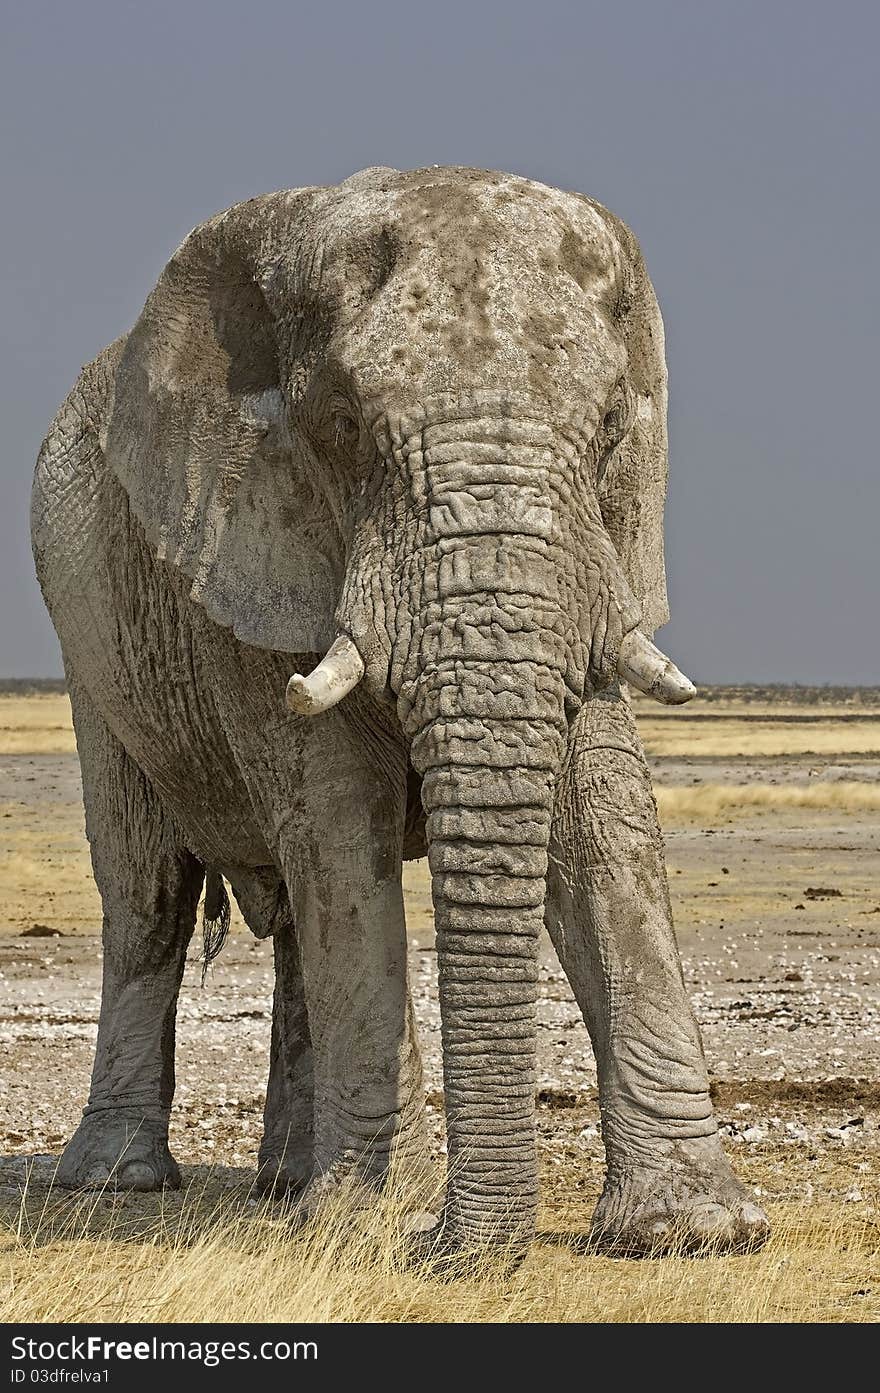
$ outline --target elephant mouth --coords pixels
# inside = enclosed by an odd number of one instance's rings
[[[354,689],[363,678],[367,668],[354,641],[346,634],[339,634],[322,660],[308,676],[293,673],[286,686],[286,705],[292,713],[302,716],[314,716],[330,710]],[[618,677],[649,697],[663,704],[674,705],[683,704],[696,695],[697,688],[668,657],[637,628],[630,631],[621,642],[617,662]]]

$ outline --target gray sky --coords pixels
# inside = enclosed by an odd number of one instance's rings
[[[844,0],[436,0],[300,3],[295,0],[30,0],[5,7],[0,64],[2,425],[0,536],[0,676],[60,673],[60,655],[32,573],[27,527],[29,480],[40,440],[81,365],[132,323],[167,257],[193,225],[234,201],[275,188],[336,181],[365,165],[465,164],[513,171],[597,197],[629,222],[640,238],[666,319],[671,393],[671,480],[666,531],[672,619],[661,641],[695,680],[879,683],[880,488],[874,420],[878,407],[878,53],[880,5]]]

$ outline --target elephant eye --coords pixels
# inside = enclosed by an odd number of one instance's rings
[[[337,448],[352,445],[359,439],[360,431],[358,423],[352,415],[342,412],[337,412],[333,421],[333,427],[334,443]]]
[[[611,458],[615,450],[627,432],[630,422],[629,399],[625,394],[626,388],[619,386],[613,403],[603,416],[597,439],[596,480],[597,486],[601,484]]]
[[[611,451],[618,445],[629,429],[632,417],[632,396],[624,379],[616,387],[611,404],[603,417],[600,430],[604,451]]]

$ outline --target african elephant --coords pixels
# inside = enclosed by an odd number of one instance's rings
[[[747,1247],[764,1239],[768,1222],[731,1173],[720,1146],[699,1035],[682,982],[650,778],[626,697],[626,681],[665,702],[685,701],[695,689],[648,638],[667,617],[662,532],[667,465],[664,339],[657,303],[632,232],[593,200],[505,174],[460,168],[371,169],[340,184],[254,197],[196,228],[170,260],[134,328],[85,369],[48,434],[37,464],[31,525],[38,573],[63,650],[82,768],[88,837],[104,910],[104,988],[90,1100],[59,1169],[66,1185],[116,1183],[146,1190],[180,1180],[166,1140],[173,1091],[175,1002],[203,881],[214,923],[228,917],[227,881],[253,931],[273,935],[277,967],[271,1067],[260,1161],[265,1181],[305,1188],[304,1205],[345,1176],[378,1187],[393,1157],[420,1157],[424,1144],[419,1054],[407,976],[401,861],[428,851],[435,911],[450,1168],[445,1203],[429,1236],[436,1252],[469,1252],[489,1239],[520,1249],[534,1232],[538,1192],[534,1119],[538,933],[546,923],[593,1038],[608,1168],[593,1227],[596,1242],[621,1252],[655,1251],[672,1242]]]

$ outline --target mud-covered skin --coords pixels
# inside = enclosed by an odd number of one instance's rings
[[[114,1106],[106,1110],[86,1111],[82,1121],[65,1148],[58,1166],[55,1182],[64,1189],[131,1190],[149,1192],[164,1188],[179,1189],[182,1174],[168,1146],[168,1116],[152,1121],[138,1105],[131,1107]]]
[[[270,1071],[264,1114],[264,1128],[258,1156],[258,1185],[261,1190],[278,1194],[301,1191],[308,1183],[312,1173],[314,1098],[313,1058],[298,946],[292,919],[274,931],[275,982],[270,1053]]]
[[[291,893],[314,1058],[314,1182],[354,1175],[380,1185],[394,1156],[420,1164],[426,1149],[421,1066],[409,991],[402,881],[403,812],[405,808],[404,765],[398,764],[396,787],[390,787],[389,771],[375,768],[370,751],[341,715],[328,714],[323,740],[306,740],[302,792],[303,814],[298,828],[281,834],[281,858]]]
[[[769,1234],[769,1220],[748,1189],[736,1179],[724,1154],[718,1135],[669,1141],[658,1118],[656,1150],[649,1164],[618,1151],[618,1160],[610,1162],[604,1188],[592,1220],[591,1235],[597,1250],[630,1257],[652,1256],[664,1252],[698,1253],[702,1251],[751,1251],[763,1245]]]
[[[661,525],[666,479],[666,382],[661,316],[633,234],[597,203],[513,176],[465,169],[374,170],[332,188],[285,191],[241,204],[196,229],[169,262],[135,327],[85,370],[50,431],[37,464],[31,520],[37,568],[72,683],[93,859],[105,909],[105,990],[89,1110],[64,1159],[69,1183],[90,1183],[125,1146],[119,1183],[173,1184],[176,1169],[164,1149],[173,1083],[173,1008],[204,869],[225,876],[254,932],[275,934],[278,973],[260,1183],[301,1190],[304,1214],[331,1188],[380,1186],[395,1159],[418,1172],[424,1153],[420,1063],[406,969],[401,860],[427,846],[435,907],[450,1170],[434,1261],[493,1242],[514,1254],[533,1234],[537,1202],[534,1114],[538,934],[546,916],[596,1043],[610,1174],[598,1217],[608,1236],[627,1244],[672,1212],[698,1232],[712,1203],[727,1216],[726,1242],[739,1243],[743,1217],[718,1152],[701,1051],[678,967],[660,842],[646,770],[614,683],[622,656],[667,618]],[[341,636],[363,678],[336,708],[304,720],[283,705],[290,673],[308,674]]]
[[[82,768],[86,823],[94,872],[104,908],[102,1003],[90,1096],[83,1120],[64,1152],[59,1167],[58,1182],[66,1186],[112,1186],[144,1190],[180,1185],[180,1173],[168,1149],[168,1127],[174,1088],[175,1017],[177,997],[204,876],[203,866],[193,857],[144,776],[106,726],[83,689],[72,680],[70,692]]]
[[[591,1230],[598,1246],[631,1254],[651,1253],[673,1245],[691,1250],[703,1245],[749,1247],[762,1242],[768,1231],[767,1219],[732,1173],[718,1137],[701,1042],[683,980],[673,928],[662,843],[647,764],[628,703],[614,690],[588,704],[574,727],[555,808],[546,919],[548,930],[588,1027],[597,1061],[603,1136],[608,1168],[604,1189]]]

